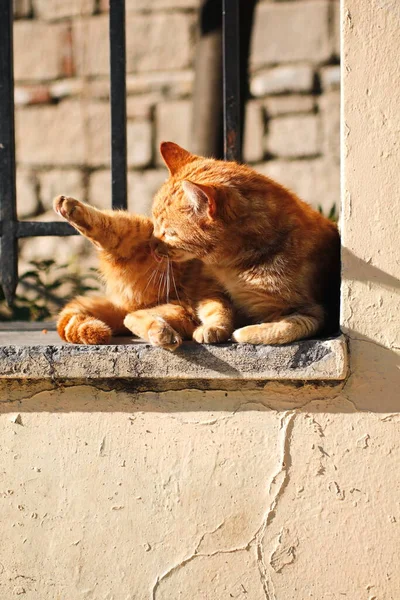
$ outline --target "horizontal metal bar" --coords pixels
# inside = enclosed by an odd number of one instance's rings
[[[61,236],[80,235],[69,223],[63,222],[18,222],[17,227],[17,238],[44,236]]]

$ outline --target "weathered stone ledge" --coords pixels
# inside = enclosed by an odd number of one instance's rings
[[[344,336],[323,340],[308,340],[284,346],[255,346],[244,344],[199,345],[189,342],[173,353],[130,338],[115,338],[112,344],[104,346],[82,346],[63,343],[54,330],[43,330],[48,324],[25,328],[25,324],[0,324],[0,379],[67,380],[128,379],[159,380],[196,380],[200,381],[225,380],[270,380],[337,381],[345,379],[348,369],[346,340]]]

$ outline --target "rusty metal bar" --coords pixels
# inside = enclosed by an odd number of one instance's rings
[[[109,12],[110,62],[111,94],[111,161],[112,183],[112,209],[127,209],[127,144],[126,121],[126,54],[125,31],[125,0],[110,0]]]
[[[226,160],[232,160],[241,161],[240,97],[240,49],[239,26],[239,0],[223,0],[222,6],[223,60],[223,99],[224,133],[224,156]]]

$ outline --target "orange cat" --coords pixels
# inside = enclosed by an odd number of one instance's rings
[[[69,197],[59,196],[54,200],[54,209],[100,250],[100,270],[106,283],[107,297],[78,297],[67,305],[60,314],[57,327],[59,335],[68,342],[87,344],[106,344],[112,335],[131,332],[155,345],[173,350],[185,339],[192,338],[199,343],[210,343],[226,341],[231,335],[233,328],[233,316],[231,304],[221,291],[217,283],[206,274],[206,270],[200,261],[194,260],[180,264],[173,263],[168,258],[156,256],[151,250],[153,226],[149,218],[118,211],[100,211]]]
[[[228,293],[247,324],[234,332],[233,337],[236,341],[257,344],[282,344],[319,334],[335,334],[338,329],[340,274],[340,241],[336,226],[279,184],[244,165],[195,156],[171,142],[161,143],[161,153],[171,175],[156,196],[153,207],[154,233],[159,241],[157,252],[168,254],[173,261],[201,258]]]

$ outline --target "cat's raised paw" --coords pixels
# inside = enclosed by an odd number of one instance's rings
[[[226,342],[230,336],[230,332],[226,329],[222,327],[201,325],[202,326],[197,327],[193,333],[193,340],[199,343],[209,344]]]
[[[165,320],[160,317],[158,317],[152,324],[148,331],[148,337],[149,341],[153,346],[157,346],[172,351],[176,350],[182,343],[182,338]]]
[[[55,212],[73,224],[83,227],[88,227],[86,216],[86,207],[82,203],[75,199],[71,197],[60,195],[55,198],[53,202],[53,207]]]

